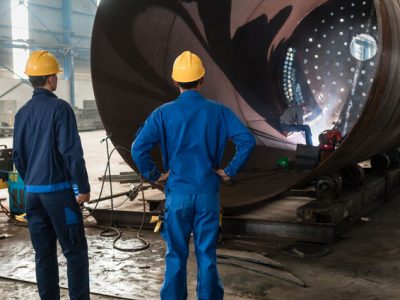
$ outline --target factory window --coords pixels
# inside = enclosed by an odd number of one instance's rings
[[[12,38],[14,47],[13,50],[13,62],[14,78],[22,77],[26,78],[24,71],[26,61],[29,55],[29,50],[25,49],[22,47],[29,38],[29,31],[28,8],[28,1],[16,0],[10,0],[11,5],[12,9]]]

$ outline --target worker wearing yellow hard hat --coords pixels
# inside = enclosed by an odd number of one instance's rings
[[[88,249],[84,231],[83,220],[79,204],[90,199],[90,187],[75,117],[71,106],[65,101],[60,99],[53,93],[57,88],[57,75],[61,70],[58,62],[54,55],[45,50],[33,51],[27,61],[25,71],[34,89],[32,98],[17,112],[15,119],[13,149],[13,161],[25,185],[27,204],[26,212],[32,243],[35,250],[36,264],[36,275],[40,299],[60,299],[57,254],[57,239],[67,260],[68,286],[70,299],[89,299]],[[79,194],[76,198],[72,188],[73,183],[78,186]]]
[[[44,76],[48,75],[57,74],[61,71],[60,65],[54,55],[49,52],[45,50],[39,50],[31,53],[31,54],[26,64],[25,74],[29,76]]]
[[[179,56],[176,59],[173,66],[172,77],[175,82],[182,83],[194,82],[204,77],[205,73],[205,69],[201,60],[197,55],[189,51],[185,51]]]
[[[25,69],[25,74],[29,76],[29,80],[34,88],[39,87],[44,87],[47,82],[47,86],[50,91],[55,91],[57,88],[57,83],[58,81],[57,74],[62,71],[58,62],[54,55],[49,52],[45,50],[38,50],[32,52],[27,61]]]
[[[167,244],[165,278],[161,290],[161,299],[187,299],[186,266],[189,250],[188,245],[191,233],[193,233],[198,269],[197,299],[222,299],[224,292],[217,270],[216,251],[219,228],[219,216],[220,202],[218,193],[220,181],[229,181],[245,164],[255,144],[255,138],[230,109],[221,104],[204,98],[199,91],[204,80],[205,69],[201,60],[197,55],[189,51],[185,51],[176,58],[172,70],[172,80],[181,93],[177,99],[158,108],[148,117],[144,125],[137,134],[132,146],[132,157],[144,177],[155,185],[165,185],[166,199],[164,211],[162,234]],[[237,153],[224,170],[220,166],[226,143],[231,138],[236,145]],[[151,158],[150,151],[158,143],[162,152],[164,173],[160,172]]]

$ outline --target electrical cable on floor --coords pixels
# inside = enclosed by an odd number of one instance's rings
[[[122,234],[121,230],[120,233],[117,237],[113,242],[113,248],[114,248],[120,251],[129,252],[136,252],[141,251],[146,249],[150,246],[149,242],[144,239],[140,236],[140,234],[143,228],[145,218],[144,217],[146,213],[145,201],[143,188],[141,188],[141,191],[143,199],[143,215],[142,219],[141,224],[137,233],[136,238],[142,242],[143,246],[138,248],[123,248],[116,246],[116,242],[121,238]],[[140,175],[141,181],[140,187],[141,186],[143,186],[143,180],[141,176]]]
[[[96,227],[104,229],[100,234],[100,236],[105,237],[115,237],[113,244],[113,248],[120,251],[129,252],[136,252],[141,251],[147,249],[151,244],[140,236],[143,228],[146,212],[144,192],[143,181],[141,174],[139,174],[141,181],[138,188],[141,191],[143,199],[143,212],[141,224],[135,238],[139,240],[144,245],[140,247],[130,248],[122,248],[116,245],[117,241],[122,237],[123,232],[116,228],[113,218],[114,208],[112,189],[111,175],[110,166],[110,161],[113,154],[115,150],[122,150],[127,152],[130,154],[129,150],[123,147],[119,146],[114,147],[110,153],[108,153],[108,145],[107,148],[107,164],[104,172],[102,184],[99,195],[98,200],[94,208],[84,206],[85,209],[89,211],[89,215],[85,216],[85,219],[93,214],[93,213],[97,208],[103,192],[107,172],[109,173],[111,205],[111,219],[110,226],[105,227],[103,226],[96,225]],[[107,145],[109,140],[106,140]],[[122,202],[118,207],[123,204]]]

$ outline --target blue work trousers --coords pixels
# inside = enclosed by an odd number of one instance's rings
[[[161,290],[161,299],[166,300],[176,300],[187,299],[187,260],[189,253],[189,242],[192,231],[193,233],[197,265],[197,299],[219,300],[223,298],[224,291],[222,285],[217,269],[217,264],[216,251],[219,232],[219,197],[218,193],[197,194],[186,194],[168,193],[166,198],[163,228],[162,235],[166,242],[167,248],[165,259],[165,278]]]
[[[281,124],[280,126],[282,131],[293,132],[304,132],[307,146],[308,145],[312,145],[312,135],[310,127],[307,125],[297,125]]]
[[[56,241],[58,240],[61,246],[62,251],[67,261],[67,268],[69,295],[71,300],[84,300],[89,299],[89,285],[88,252],[87,242],[85,236],[82,215],[78,204],[72,190],[62,190],[62,191],[43,193],[27,193],[27,217],[32,243],[35,251],[36,275],[38,288],[41,299],[50,300],[60,299],[59,278]]]

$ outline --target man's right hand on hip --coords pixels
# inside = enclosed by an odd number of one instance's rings
[[[231,177],[227,175],[223,169],[218,169],[214,171],[216,172],[215,173],[225,182],[229,182],[231,181]]]

